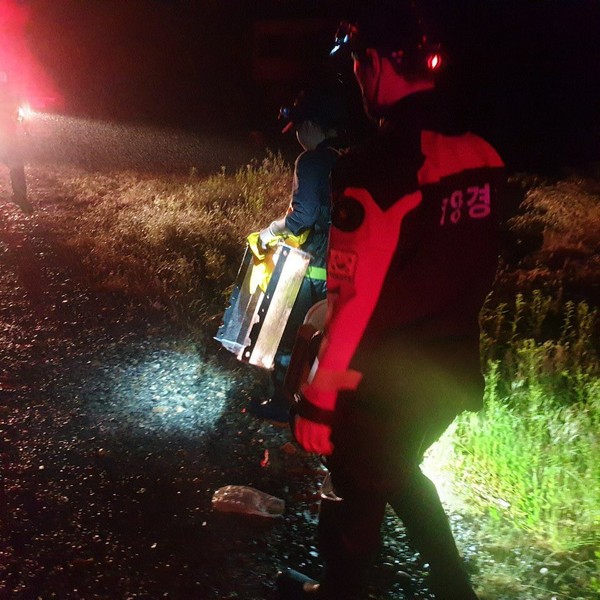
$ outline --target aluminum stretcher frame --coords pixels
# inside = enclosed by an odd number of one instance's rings
[[[280,242],[276,248],[272,257],[274,268],[265,292],[258,285],[255,290],[251,290],[252,272],[254,265],[254,256],[251,249],[247,247],[221,324],[214,339],[235,355],[238,360],[269,370],[273,368],[274,358],[290,314],[308,268],[311,257],[309,253]]]

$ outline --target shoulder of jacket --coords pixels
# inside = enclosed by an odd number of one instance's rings
[[[327,164],[333,155],[337,158],[337,152],[334,148],[327,147],[303,151],[296,159],[296,166],[309,167]]]
[[[376,138],[370,138],[362,142],[344,149],[339,152],[339,157],[336,163],[341,168],[372,160],[373,156],[382,151],[382,145],[380,140]]]

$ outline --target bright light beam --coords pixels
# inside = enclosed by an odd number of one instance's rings
[[[96,371],[90,379],[92,383],[88,392],[90,401],[94,403],[100,414],[104,429],[110,429],[115,431],[137,429],[166,434],[186,434],[198,436],[211,430],[222,415],[235,383],[233,376],[203,362],[195,351],[178,348],[175,343],[173,348],[152,349],[136,353],[128,349],[126,353],[118,350],[112,359],[95,366]]]

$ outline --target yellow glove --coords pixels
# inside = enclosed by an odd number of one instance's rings
[[[293,247],[300,247],[306,240],[310,232],[308,230],[297,236],[290,234],[287,236],[277,235],[268,241],[266,248],[262,246],[260,238],[262,232],[254,232],[248,235],[247,240],[248,245],[253,255],[253,266],[249,282],[251,294],[255,292],[258,286],[265,293],[275,266],[273,260],[274,250],[280,240]]]
[[[260,248],[259,239],[259,232],[255,232],[250,234],[247,238],[248,245],[253,255],[253,264],[249,282],[250,292],[252,295],[258,287],[265,293],[275,265],[272,258],[274,253],[274,247],[277,243],[277,239],[273,240],[271,246],[265,250]]]

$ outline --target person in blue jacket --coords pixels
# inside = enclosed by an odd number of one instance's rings
[[[295,160],[290,204],[285,215],[272,222],[259,232],[259,243],[264,248],[276,238],[291,234],[306,238],[299,248],[311,254],[311,261],[281,339],[271,375],[270,397],[253,399],[249,407],[250,413],[277,423],[288,424],[290,402],[282,388],[297,333],[310,307],[326,297],[326,256],[331,215],[330,175],[334,164],[339,157],[342,137],[346,120],[346,106],[340,91],[328,85],[316,86],[301,91],[291,108],[282,109],[280,116],[287,122],[282,132],[294,131],[297,139],[303,150]]]

